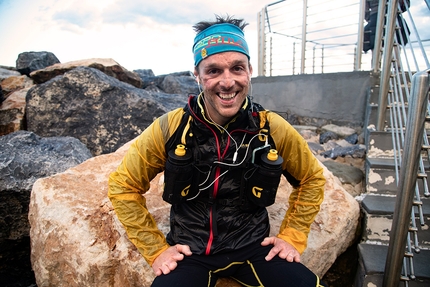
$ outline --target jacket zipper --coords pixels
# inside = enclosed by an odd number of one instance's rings
[[[209,233],[209,237],[205,253],[207,255],[211,254],[210,253],[214,238],[215,234],[214,230],[216,226],[216,221],[217,221],[214,215],[214,207],[212,204],[209,209],[209,222],[210,228]],[[217,194],[219,187],[219,179],[221,172],[221,171],[220,167],[217,167],[215,171],[215,179],[213,191],[212,196],[213,194],[213,200],[215,200],[217,196]],[[224,153],[221,155],[221,147],[218,143],[218,155],[219,161],[223,161],[222,160],[225,156],[230,144],[230,136],[229,138],[228,136],[226,145],[224,149]],[[217,140],[219,143],[219,139],[216,133],[217,132],[213,132]],[[224,140],[221,135],[221,139],[224,144]]]
[[[214,218],[213,205],[211,205],[209,211],[210,229],[209,233],[209,237],[207,245],[205,254],[209,256],[210,252],[214,237],[214,224],[216,224],[216,219],[214,223]],[[214,182],[213,198],[215,201],[217,193],[219,185],[219,179],[217,179],[215,183]],[[220,173],[220,168],[218,167],[217,166],[215,174],[215,178],[217,178],[219,177]]]

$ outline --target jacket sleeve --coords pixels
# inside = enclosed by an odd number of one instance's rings
[[[180,109],[165,115],[156,120],[133,142],[118,168],[110,174],[108,196],[112,203],[118,218],[123,225],[130,240],[137,248],[147,262],[151,265],[157,256],[169,247],[167,243],[164,235],[158,228],[154,219],[147,209],[144,193],[149,190],[151,180],[159,173],[163,171],[166,159],[165,143],[177,126],[182,114]]]
[[[277,114],[268,112],[267,119],[270,124],[270,133],[275,142],[276,148],[284,160],[283,165],[284,174],[289,182],[293,186],[293,190],[289,198],[289,206],[277,236],[291,244],[301,253],[306,249],[308,235],[310,231],[310,227],[320,209],[324,196],[325,178],[323,174],[323,169],[318,161],[310,150],[306,142],[303,138],[290,124]]]

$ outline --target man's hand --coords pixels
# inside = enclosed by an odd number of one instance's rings
[[[157,277],[158,276],[169,273],[177,267],[177,262],[183,260],[185,254],[187,256],[193,255],[188,245],[182,245],[178,244],[170,247],[160,254],[154,261],[152,265],[152,268]]]
[[[277,237],[271,236],[273,237],[266,237],[261,244],[263,246],[267,246],[271,244],[273,245],[273,247],[265,258],[267,262],[268,261],[269,261],[277,255],[281,258],[286,260],[290,262],[300,262],[300,254],[292,245],[281,239]]]

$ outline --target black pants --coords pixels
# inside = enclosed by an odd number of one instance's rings
[[[182,261],[178,262],[177,268],[166,275],[157,276],[151,287],[213,287],[219,277],[230,277],[245,286],[284,287],[320,287],[325,286],[316,275],[301,263],[291,263],[277,256],[270,261],[264,259],[272,247],[272,245],[264,247],[259,244],[255,244],[247,248],[224,254],[217,254],[208,256],[202,255],[196,255],[186,256]]]

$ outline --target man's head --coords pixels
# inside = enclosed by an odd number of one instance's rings
[[[234,19],[228,16],[224,18],[216,16],[216,21],[212,22],[200,22],[195,25],[194,29],[197,33],[194,42],[193,48],[195,63],[195,69],[194,73],[199,84],[201,84],[203,89],[205,104],[205,111],[212,120],[218,124],[223,125],[236,114],[242,106],[245,99],[248,94],[252,70],[249,60],[249,52],[247,44],[244,38],[243,29],[247,24],[241,19]]]

